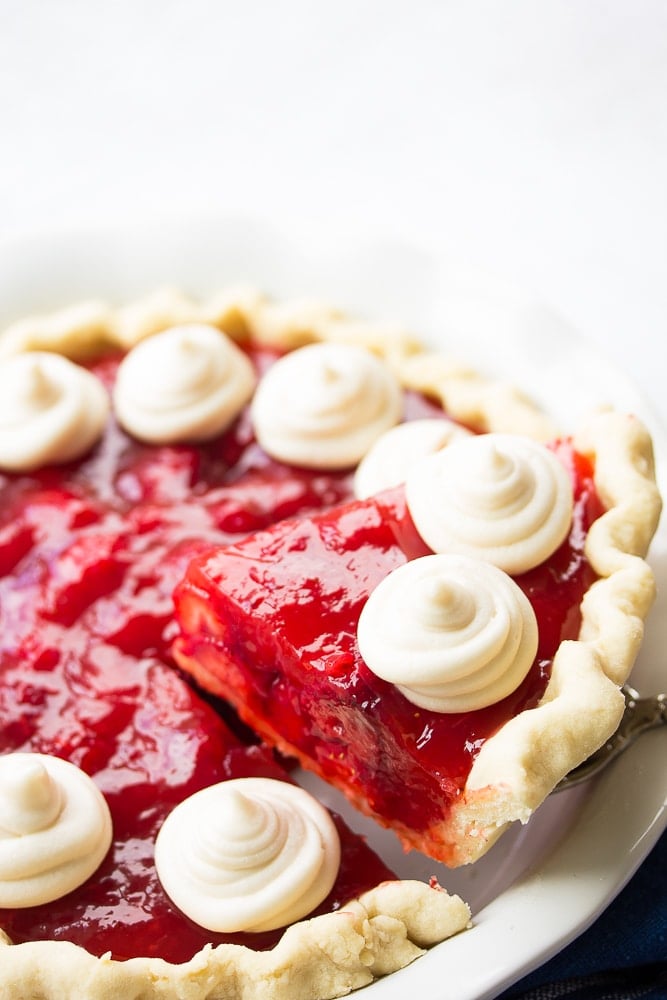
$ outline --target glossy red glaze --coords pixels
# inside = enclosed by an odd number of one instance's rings
[[[402,488],[295,522],[284,523],[227,548],[195,559],[174,598],[182,633],[175,645],[177,659],[202,685],[229,699],[252,727],[273,744],[342,789],[360,808],[401,832],[406,844],[437,852],[434,830],[461,789],[480,745],[508,719],[537,703],[548,681],[552,658],[561,641],[578,635],[581,599],[595,577],[582,552],[587,528],[601,512],[588,463],[564,442],[556,450],[573,477],[576,508],[569,537],[545,564],[516,578],[536,610],[539,626],[539,648],[532,670],[517,690],[501,702],[480,711],[450,715],[417,709],[393,686],[372,675],[361,658],[356,643],[356,624],[369,593],[394,567],[428,552],[409,517]]]
[[[246,940],[256,947],[269,947],[280,934],[226,938],[206,932],[187,921],[164,896],[153,868],[153,839],[172,806],[199,788],[229,777],[255,773],[287,778],[267,750],[240,741],[216,712],[174,668],[169,649],[174,632],[172,592],[193,554],[264,527],[281,518],[326,507],[350,497],[350,473],[316,473],[284,466],[269,459],[254,441],[247,412],[218,440],[202,446],[147,447],[134,441],[111,422],[102,441],[80,462],[23,476],[0,476],[0,752],[35,750],[68,758],[93,776],[109,801],[114,821],[114,846],[100,870],[82,887],[56,903],[20,911],[0,910],[0,924],[16,943],[43,937],[75,941],[98,955],[109,951],[115,956],[153,955],[182,962],[209,941]],[[341,874],[323,909],[330,909],[392,875],[364,843],[340,824],[344,845]],[[411,394],[406,399],[406,416],[434,415],[436,406]],[[119,358],[108,358],[90,367],[110,386]],[[259,372],[276,357],[268,352],[250,351]]]

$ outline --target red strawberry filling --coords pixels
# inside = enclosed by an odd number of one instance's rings
[[[26,476],[0,476],[0,752],[33,750],[67,758],[92,775],[107,798],[114,820],[114,843],[102,867],[86,884],[56,903],[16,911],[0,910],[0,925],[15,942],[44,938],[73,940],[98,955],[108,951],[118,958],[152,954],[176,962],[188,959],[208,941],[231,940],[199,929],[174,908],[162,891],[153,866],[153,841],[165,816],[178,802],[200,788],[225,778],[254,775],[288,778],[266,750],[234,735],[220,716],[226,706],[211,707],[176,671],[169,650],[174,631],[172,591],[195,553],[265,527],[282,518],[330,506],[351,496],[350,473],[322,473],[291,468],[273,461],[256,445],[246,411],[221,438],[202,446],[149,447],[132,440],[111,421],[102,441],[85,460]],[[366,845],[340,823],[344,857],[336,886],[320,909],[329,910],[392,875]],[[406,416],[431,416],[440,411],[426,400],[407,394]],[[110,357],[90,366],[108,384],[112,383],[119,359]],[[234,938],[268,948],[280,934],[275,933]],[[274,360],[274,353],[251,350],[251,356],[259,372]]]
[[[511,717],[537,704],[548,682],[552,659],[561,641],[577,637],[580,623],[580,601],[595,577],[583,553],[589,524],[601,513],[589,463],[566,442],[556,445],[557,454],[571,473],[576,505],[569,537],[544,564],[516,578],[534,607],[539,625],[539,648],[531,670],[519,688],[499,703],[472,713],[444,714],[416,708],[396,688],[373,675],[362,660],[356,642],[357,621],[369,593],[394,568],[429,551],[418,536],[407,509],[402,488],[296,521],[285,522],[231,546],[196,557],[174,596],[181,633],[174,646],[177,661],[205,687],[228,700],[260,735],[342,790],[358,807],[400,834],[406,844],[447,862],[450,853],[437,828],[463,787],[479,747]]]

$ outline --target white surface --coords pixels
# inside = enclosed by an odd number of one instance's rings
[[[389,287],[396,315],[412,321],[445,348],[452,342],[487,360],[499,329],[503,334],[503,362],[529,388],[539,379],[547,406],[567,425],[582,409],[613,401],[642,414],[654,431],[661,474],[667,469],[667,440],[663,427],[631,383],[616,368],[600,363],[598,355],[553,313],[489,281],[458,273],[451,265],[384,243],[359,243],[351,254],[348,234],[304,247],[261,225],[243,220],[213,225],[207,235],[202,224],[141,230],[126,229],[27,243],[0,254],[0,327],[10,316],[92,294],[124,300],[167,279],[203,295],[219,286],[221,273],[233,283],[251,273],[260,286],[281,291],[283,295],[317,293],[333,303],[351,304],[373,316],[386,304]],[[342,811],[401,876],[426,878],[435,873],[447,888],[462,895],[472,906],[476,927],[436,948],[408,969],[373,985],[364,994],[375,1000],[402,1000],[411,989],[434,1000],[487,1000],[552,954],[583,930],[616,894],[650,850],[667,823],[667,774],[664,767],[664,731],[645,734],[598,782],[550,798],[525,827],[509,831],[480,862],[452,873],[415,853],[404,855],[393,837],[353,813],[327,788],[320,797]],[[667,525],[662,525],[652,549],[652,559],[663,595],[653,615],[633,678],[636,688],[649,692],[665,684],[664,650],[667,644]]]
[[[466,352],[502,369],[507,363],[507,322],[472,280],[470,296],[450,300],[437,263],[451,259],[536,291],[535,301],[555,304],[590,340],[594,364],[605,350],[615,366],[593,365],[603,386],[634,405],[635,395],[617,371],[632,373],[644,395],[667,420],[667,396],[664,391],[667,239],[667,7],[659,0],[506,0],[420,0],[341,0],[337,4],[216,0],[121,0],[108,6],[77,0],[4,0],[0,20],[0,239],[150,217],[253,215],[301,234],[301,255],[281,270],[269,238],[231,229],[240,245],[236,271],[249,259],[270,261],[277,290],[293,295],[323,284],[336,299],[380,304],[385,315],[406,309],[423,328],[443,327],[465,337]],[[135,240],[136,259],[124,262],[93,242],[62,263],[58,239],[38,254],[39,284],[33,278],[34,257],[4,258],[0,282],[0,311],[20,310],[24,302],[82,293],[101,281],[112,292],[140,290],[143,281],[160,282],[192,262],[187,244],[157,262],[144,257],[152,243]],[[632,818],[637,789],[613,785],[612,805],[629,823],[610,822],[599,846],[594,799],[592,830],[570,864],[560,855],[515,898],[529,910],[532,894],[548,886],[563,896],[566,931],[588,920],[577,909],[582,885],[604,900],[618,887],[616,862],[627,832],[637,837],[624,864],[628,873],[655,834],[646,830],[646,805]],[[493,903],[471,940],[480,944],[470,964],[475,976],[501,977],[518,938],[532,947],[531,963],[554,948],[553,940],[536,940],[540,922],[510,918],[498,950],[491,949]],[[539,371],[557,396],[573,342],[558,319],[541,309],[520,307],[524,377],[539,363],[532,331],[536,322],[553,350]],[[312,269],[307,239],[343,224],[350,231],[345,258]],[[475,876],[485,899],[491,898],[523,855],[520,844]],[[655,778],[655,762],[648,752],[619,762],[619,774]],[[428,982],[444,992],[453,982],[436,968],[437,953],[420,963]],[[402,999],[411,971],[374,989]],[[386,233],[381,254],[359,245],[358,236]],[[490,316],[496,322],[493,357],[480,333]],[[576,409],[586,388],[580,379],[568,391]],[[653,747],[663,734],[648,734],[642,746]],[[232,266],[207,279],[224,282]],[[665,649],[663,634],[647,652]],[[653,614],[653,633],[665,628]]]
[[[317,231],[331,221],[347,220],[363,234],[377,228],[537,290],[637,377],[644,390],[663,407],[662,367],[667,309],[667,113],[667,6],[659,0],[506,0],[417,0],[340,0],[335,5],[298,0],[123,0],[105,5],[77,0],[4,0],[0,20],[0,235],[178,211],[253,214]]]

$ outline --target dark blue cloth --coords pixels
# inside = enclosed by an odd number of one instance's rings
[[[626,887],[589,929],[552,959],[505,992],[499,1000],[620,1000],[667,1000],[667,832],[662,837]]]

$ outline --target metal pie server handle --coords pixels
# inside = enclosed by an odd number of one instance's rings
[[[640,735],[648,730],[667,725],[667,694],[662,693],[651,697],[641,697],[638,692],[626,684],[622,689],[626,703],[624,712],[618,728],[614,734],[603,746],[565,776],[555,787],[555,791],[573,787],[597,774],[629,747]]]

